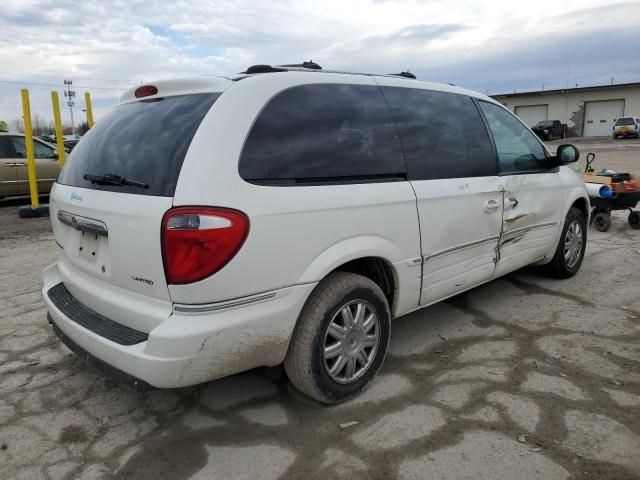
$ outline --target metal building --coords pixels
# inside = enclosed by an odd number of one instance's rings
[[[615,119],[622,116],[633,116],[640,117],[640,82],[632,83],[595,86],[494,95],[492,97],[503,104],[521,118],[530,127],[542,120],[559,120],[567,126],[570,135],[577,136],[607,136],[611,134]]]

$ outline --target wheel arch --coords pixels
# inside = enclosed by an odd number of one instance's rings
[[[393,267],[388,261],[380,257],[362,257],[342,264],[332,271],[343,271],[358,274],[368,278],[379,286],[387,299],[389,305],[390,311],[393,311],[396,293],[397,276]]]
[[[325,249],[310,262],[300,278],[299,283],[305,283],[318,282],[334,271],[345,271],[362,275],[370,279],[380,286],[389,303],[389,308],[393,312],[397,301],[400,279],[394,263],[402,258],[402,251],[398,246],[386,238],[374,236],[360,236],[341,241]]]
[[[587,197],[578,197],[571,203],[570,208],[574,207],[577,208],[584,214],[588,224],[589,224],[590,208],[590,203]]]
[[[566,210],[563,215],[562,220],[552,247],[545,257],[540,261],[535,263],[538,265],[543,265],[547,264],[552,260],[561,238],[564,222],[569,211],[573,207],[577,208],[585,215],[586,225],[589,225],[590,219],[590,205],[589,198],[586,191],[586,187],[583,184],[579,186],[576,186],[569,192],[568,199],[565,205],[567,205]]]

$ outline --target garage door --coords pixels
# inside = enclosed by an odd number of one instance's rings
[[[585,109],[584,136],[607,136],[611,134],[613,126],[614,119],[623,116],[624,112],[624,100],[612,100],[608,101],[585,102]]]
[[[515,113],[527,126],[532,127],[540,121],[547,120],[548,118],[548,105],[531,105],[527,106],[515,106]]]

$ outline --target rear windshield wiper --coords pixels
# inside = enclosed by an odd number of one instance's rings
[[[83,178],[93,184],[105,185],[122,186],[132,186],[139,187],[144,189],[148,189],[149,185],[145,183],[133,180],[128,179],[115,174],[93,175],[95,174],[84,174]]]

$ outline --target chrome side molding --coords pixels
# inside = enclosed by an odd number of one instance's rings
[[[79,231],[84,231],[96,234],[101,236],[108,237],[108,230],[106,224],[102,221],[74,214],[60,209],[57,213],[57,217],[59,221]]]
[[[495,235],[490,237],[456,246],[452,247],[429,254],[424,256],[423,258],[425,262],[431,259],[457,251],[469,248],[483,244],[489,242],[497,242],[499,238],[499,235]]]
[[[174,304],[174,311],[180,313],[194,314],[211,312],[233,308],[263,301],[274,298],[278,293],[274,291],[243,298],[211,304],[196,304],[192,305],[184,304]]]

